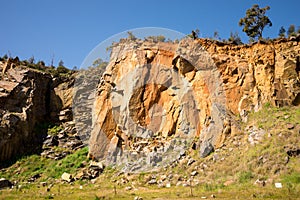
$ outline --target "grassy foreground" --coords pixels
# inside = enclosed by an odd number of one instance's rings
[[[57,161],[36,155],[32,155],[21,159],[8,168],[0,170],[0,177],[4,177],[12,181],[17,181],[17,186],[11,189],[0,190],[0,199],[70,199],[74,200],[85,199],[133,199],[138,196],[144,199],[232,199],[300,199],[300,156],[288,156],[286,150],[300,148],[300,107],[292,107],[276,108],[266,104],[260,112],[250,114],[247,124],[241,123],[241,133],[229,137],[226,141],[224,146],[205,158],[199,158],[196,150],[188,150],[189,156],[181,161],[175,166],[160,171],[136,174],[119,174],[117,169],[109,167],[95,180],[80,180],[70,183],[63,182],[60,177],[64,171],[75,175],[84,167],[88,165],[87,148],[80,149],[62,159]],[[266,132],[257,144],[253,145],[248,143],[249,134],[248,127],[256,127]],[[152,185],[146,183],[153,174],[159,182],[161,176],[168,176],[172,174],[173,178],[169,180],[170,187],[162,186],[158,184]],[[265,186],[254,184],[257,179],[265,181]],[[37,175],[41,175],[33,182],[28,184],[28,179]],[[182,180],[189,181],[190,185],[177,184]],[[283,188],[277,188],[273,185],[277,182],[282,183]],[[196,161],[192,165],[187,165],[188,160],[192,158]],[[197,175],[191,176],[191,171],[198,171]]]
[[[54,185],[48,193],[46,188],[38,185],[32,185],[27,188],[21,189],[16,189],[0,191],[0,199],[61,199],[80,200],[89,199],[93,200],[102,199],[133,199],[137,196],[147,199],[198,199],[205,198],[210,199],[214,198],[219,199],[294,199],[300,199],[299,194],[299,187],[297,191],[292,191],[286,188],[277,189],[272,186],[261,187],[250,184],[235,185],[218,189],[212,188],[208,188],[204,185],[194,186],[196,187],[171,186],[171,188],[158,188],[157,186],[137,187],[130,191],[126,191],[125,186],[115,186],[106,182],[101,182],[94,184],[85,183],[81,184],[77,183],[71,185],[67,184],[62,184]]]

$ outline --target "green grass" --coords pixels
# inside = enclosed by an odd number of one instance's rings
[[[165,200],[170,199],[201,199],[203,196],[210,200],[213,193],[216,197],[216,199],[223,199],[227,200],[232,199],[288,199],[298,199],[297,188],[293,188],[296,192],[292,191],[288,192],[288,188],[276,189],[272,184],[265,187],[262,187],[251,184],[239,184],[227,187],[211,184],[205,184],[192,187],[172,186],[169,188],[160,188],[156,186],[142,186],[138,187],[134,190],[126,191],[124,186],[116,186],[116,193],[115,195],[114,184],[104,176],[103,176],[94,184],[84,183],[81,190],[79,184],[75,183],[71,185],[67,184],[56,184],[51,188],[50,192],[46,192],[44,187],[40,187],[37,185],[32,185],[31,189],[15,190],[11,191],[7,190],[3,190],[0,198],[9,199],[47,199],[51,198],[58,199],[74,200],[83,199],[91,200],[100,199],[113,199],[132,200],[135,196],[139,196],[146,200],[149,199],[161,199]]]
[[[87,155],[88,151],[87,147],[76,151],[72,154],[68,155],[61,160],[57,161],[47,158],[42,157],[38,155],[27,156],[18,161],[12,166],[5,171],[7,172],[0,172],[0,176],[8,179],[12,181],[17,180],[21,182],[27,180],[31,177],[37,174],[41,174],[41,179],[44,181],[50,179],[56,179],[60,177],[64,173],[62,172],[67,172],[72,174],[76,172],[81,166],[83,161],[88,161]]]
[[[238,179],[239,183],[246,183],[250,181],[253,177],[252,172],[250,171],[243,171],[238,174]]]
[[[81,167],[82,162],[87,161],[88,148],[79,150],[59,161],[43,158],[37,155],[28,156],[20,160],[11,167],[7,169],[6,173],[0,171],[0,177],[5,177],[11,180],[26,180],[30,177],[38,173],[43,175],[37,182],[30,185],[25,185],[21,191],[17,190],[10,191],[6,190],[1,191],[1,198],[10,199],[22,198],[23,199],[46,199],[50,198],[59,199],[132,199],[136,196],[140,196],[144,199],[199,199],[204,196],[208,198],[213,194],[219,199],[299,199],[300,187],[300,168],[299,157],[290,157],[287,164],[286,159],[287,155],[284,146],[295,146],[299,147],[299,134],[296,126],[300,123],[300,107],[290,107],[279,108],[273,107],[267,103],[260,112],[254,113],[250,113],[248,123],[244,124],[244,128],[249,125],[259,126],[267,132],[262,141],[255,145],[250,145],[247,140],[248,136],[247,131],[238,135],[239,139],[233,137],[226,140],[225,148],[215,152],[205,158],[198,158],[198,150],[190,150],[189,154],[197,161],[190,166],[187,166],[187,160],[172,168],[170,167],[159,172],[153,172],[125,175],[127,174],[116,175],[119,171],[113,167],[107,167],[94,184],[87,181],[77,181],[71,184],[61,183],[57,183],[56,179],[60,179],[61,174],[64,172],[75,174]],[[159,188],[155,185],[148,185],[146,179],[153,174],[157,176],[158,181],[161,175],[166,175],[173,174],[174,178],[170,181],[172,188]],[[175,177],[180,177],[186,180],[191,178],[190,174],[193,170],[197,170],[199,174],[193,178],[193,187],[174,186],[179,182]],[[39,185],[39,181],[44,181],[56,183],[49,193],[44,188]],[[254,184],[256,179],[262,179],[267,181],[267,185],[263,187]],[[129,176],[129,182],[124,184],[118,184],[119,180],[127,176]],[[286,129],[286,123],[293,123],[295,128],[291,130]],[[275,188],[274,183],[280,181],[283,185],[282,189]],[[124,190],[126,186],[134,186],[135,189],[128,191]],[[234,145],[232,141],[237,141],[241,142],[240,146]],[[224,183],[229,180],[233,183],[225,187]],[[114,187],[116,187],[117,194],[114,193]],[[81,184],[84,189],[78,189]],[[197,179],[199,181],[198,185],[195,184]],[[214,155],[219,158],[214,160]],[[207,167],[201,170],[204,165]]]
[[[65,172],[72,174],[74,174],[77,170],[77,169],[81,167],[83,161],[87,161],[88,148],[86,147],[84,148],[79,150],[72,154],[68,155],[64,158],[61,160],[57,162],[51,162],[48,166],[44,171],[44,173],[47,177],[58,178]]]
[[[48,134],[53,136],[58,135],[59,132],[63,130],[62,126],[54,125],[50,126],[49,124],[48,128],[48,132],[47,130]]]
[[[285,183],[298,184],[300,184],[300,172],[292,172],[291,174],[283,176],[283,180],[281,180]]]
[[[249,123],[246,124],[249,124],[254,123],[260,128],[267,130],[274,128],[274,125],[286,125],[286,123],[290,123],[297,124],[300,122],[300,107],[275,107],[271,105],[269,104],[271,103],[266,103],[262,108],[262,109],[257,112],[251,112],[249,116]]]

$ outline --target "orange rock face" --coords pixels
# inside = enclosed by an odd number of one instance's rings
[[[243,120],[247,120],[247,113],[253,110],[258,111],[264,103],[269,102],[275,106],[300,105],[299,84],[300,58],[299,59],[300,46],[297,40],[293,41],[277,41],[267,44],[240,45],[240,46],[218,43],[203,39],[193,40],[185,39],[177,43],[156,43],[144,42],[139,40],[121,43],[112,50],[111,59],[102,77],[97,89],[96,98],[93,109],[93,124],[90,142],[90,154],[97,159],[104,159],[107,154],[112,138],[119,137],[118,147],[120,148],[119,159],[127,152],[135,152],[134,154],[146,154],[153,151],[158,152],[167,152],[170,148],[166,148],[168,142],[172,143],[172,138],[186,138],[187,144],[199,137],[200,155],[206,150],[202,144],[211,144],[214,148],[218,148],[233,130],[238,130],[236,123],[231,116],[239,114]],[[138,149],[134,149],[134,144],[142,141],[147,144]],[[164,143],[158,142],[158,138],[165,141]]]

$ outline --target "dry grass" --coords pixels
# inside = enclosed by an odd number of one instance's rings
[[[256,186],[252,184],[242,184],[219,188],[209,187],[205,185],[199,185],[192,188],[192,194],[190,187],[177,186],[173,186],[170,188],[159,188],[156,186],[145,186],[143,187],[139,186],[130,191],[126,191],[124,186],[116,186],[116,192],[115,194],[114,184],[111,182],[103,180],[99,180],[96,184],[85,183],[81,185],[83,189],[80,189],[80,184],[76,183],[71,185],[67,184],[58,184],[51,188],[50,192],[46,192],[46,187],[42,187],[38,185],[31,185],[28,189],[14,190],[6,190],[0,191],[0,199],[64,199],[68,200],[93,199],[132,199],[136,196],[140,196],[144,199],[198,199],[204,197],[211,198],[211,195],[215,195],[217,199],[254,199],[252,198],[261,199],[267,198],[274,199],[298,199],[299,189],[296,191],[292,191],[287,188],[277,189],[271,185],[264,187]]]
[[[117,176],[116,170],[109,168],[97,179],[96,183],[92,184],[88,181],[77,181],[71,184],[63,183],[55,179],[44,179],[48,181],[48,185],[52,183],[54,185],[48,193],[46,190],[48,186],[44,187],[39,184],[42,179],[30,184],[26,184],[19,189],[9,189],[0,191],[0,199],[70,199],[74,200],[81,199],[134,199],[135,196],[140,196],[144,199],[199,199],[203,197],[209,198],[213,194],[219,199],[299,199],[300,189],[300,157],[290,157],[287,163],[287,157],[286,148],[295,147],[300,148],[300,136],[299,132],[300,114],[300,107],[284,108],[276,108],[269,106],[265,106],[259,113],[250,113],[249,122],[242,126],[254,125],[265,130],[266,133],[263,139],[259,144],[251,145],[247,142],[248,133],[230,137],[226,142],[225,146],[205,158],[199,158],[197,152],[192,150],[189,155],[197,161],[190,166],[187,166],[187,159],[182,161],[173,168],[169,168],[160,172],[123,175]],[[47,163],[35,156],[28,160],[19,161],[8,169],[5,174],[0,175],[8,178],[13,177],[19,178],[22,174],[15,176],[16,169],[21,166],[28,169],[34,169],[34,165],[40,172],[49,170],[43,168]],[[171,187],[169,188],[147,185],[145,180],[154,173],[158,177],[165,175],[173,174],[174,178],[170,181]],[[192,187],[175,186],[178,181],[178,177],[187,180],[191,178],[190,173],[195,170],[199,173],[193,178]],[[266,187],[253,184],[258,178],[266,181]],[[284,188],[278,189],[274,187],[274,182],[281,182]],[[122,184],[117,184],[121,179],[126,177],[129,182]],[[295,124],[295,128],[289,130],[286,125],[289,123]],[[71,157],[67,157],[72,161],[83,158]],[[130,185],[133,189],[128,191],[124,189]],[[86,152],[77,154],[84,156]],[[60,166],[54,163],[50,166]],[[73,165],[71,170],[76,170]],[[67,164],[64,168],[68,168]]]

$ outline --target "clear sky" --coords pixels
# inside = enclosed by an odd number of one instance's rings
[[[107,0],[107,1],[95,0],[0,0],[1,5],[0,14],[1,23],[0,36],[0,55],[9,54],[14,57],[18,55],[20,59],[27,59],[34,55],[36,60],[44,60],[47,65],[51,63],[52,57],[56,66],[61,58],[67,67],[72,68],[75,66],[79,67],[90,51],[101,42],[113,35],[130,29],[144,27],[161,27],[175,30],[188,35],[193,29],[199,29],[202,37],[212,37],[214,32],[218,31],[220,38],[228,38],[231,32],[238,31],[243,41],[248,41],[246,35],[242,32],[242,28],[237,25],[240,18],[244,17],[245,11],[254,4],[258,4],[262,7],[269,5],[271,8],[267,13],[274,26],[265,29],[263,36],[272,38],[277,37],[280,27],[284,25],[287,30],[290,24],[295,24],[297,28],[300,24],[300,0],[275,0],[271,1],[263,0],[187,0],[183,1],[175,0],[170,1],[164,0],[153,0],[149,1],[135,0]]]

